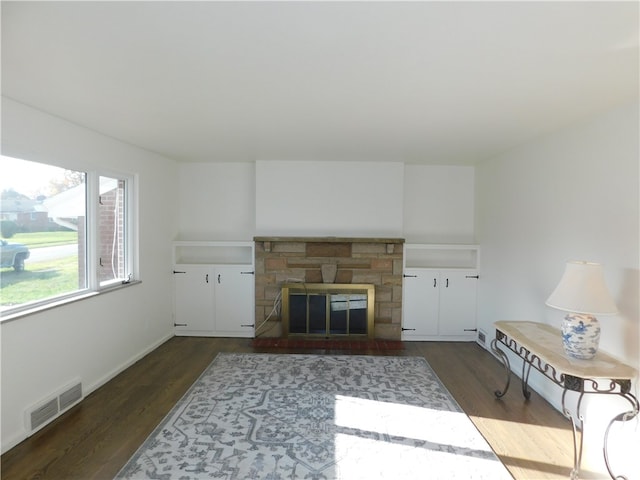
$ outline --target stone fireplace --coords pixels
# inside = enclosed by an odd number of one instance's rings
[[[282,328],[281,308],[274,311],[274,304],[280,297],[283,285],[295,283],[320,284],[327,282],[327,273],[336,279],[332,283],[344,285],[353,284],[371,284],[375,289],[375,299],[373,307],[373,338],[399,340],[401,336],[403,249],[404,239],[395,238],[307,237],[255,237],[255,295],[257,336],[281,337],[288,335]]]

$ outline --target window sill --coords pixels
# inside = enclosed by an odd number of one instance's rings
[[[117,283],[103,288],[98,291],[92,291],[60,299],[42,304],[29,307],[4,314],[0,313],[0,323],[9,322],[27,316],[72,303],[80,301],[103,294],[115,291],[135,285],[141,284],[143,281],[138,280],[125,283]]]

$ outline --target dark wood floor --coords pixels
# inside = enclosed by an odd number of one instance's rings
[[[249,339],[174,337],[163,345],[92,394],[66,414],[2,456],[1,475],[3,480],[20,479],[43,479],[64,480],[111,479],[219,352],[363,354],[424,356],[463,409],[469,416],[516,479],[553,479],[568,478],[573,459],[572,436],[569,422],[534,392],[529,402],[524,401],[517,385],[513,386],[502,400],[495,399],[493,391],[504,386],[504,372],[500,363],[490,354],[474,343],[424,342],[407,342],[403,351],[290,350],[253,348]]]

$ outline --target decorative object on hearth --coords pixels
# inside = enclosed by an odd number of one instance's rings
[[[603,269],[601,264],[582,261],[571,261],[566,264],[565,271],[558,285],[546,301],[546,305],[569,313],[564,317],[561,327],[564,350],[570,356],[581,359],[592,359],[598,350],[601,327],[596,315],[611,315],[617,313],[617,308],[604,280]]]
[[[323,283],[334,283],[336,278],[337,272],[337,264],[322,264],[321,267],[321,272]]]

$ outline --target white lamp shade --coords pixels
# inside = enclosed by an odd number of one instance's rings
[[[599,315],[615,314],[618,310],[604,280],[602,265],[596,263],[582,262],[567,262],[565,271],[558,285],[547,300],[545,305],[561,310],[576,313]]]

